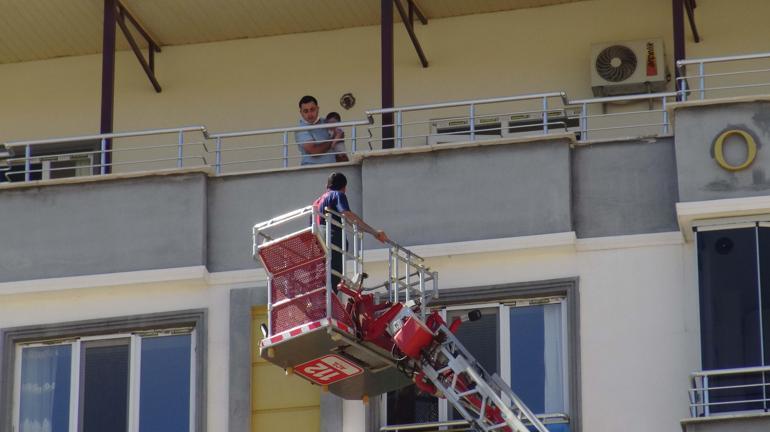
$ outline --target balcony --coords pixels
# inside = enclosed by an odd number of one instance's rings
[[[364,118],[335,124],[345,132],[344,150],[353,160],[383,149],[420,148],[451,144],[497,140],[522,140],[551,135],[572,134],[579,144],[632,138],[669,136],[675,132],[669,113],[672,102],[755,95],[770,86],[769,72],[770,52],[748,55],[685,60],[678,63],[680,76],[677,80],[677,92],[670,92],[586,99],[571,99],[563,91],[368,110]],[[172,168],[209,167],[218,175],[240,172],[281,169],[300,165],[300,157],[294,137],[295,132],[328,128],[328,124],[308,126],[212,133],[204,126],[185,127],[13,142],[5,143],[3,161],[5,168],[0,181],[21,181],[44,180],[66,177],[158,170]],[[688,74],[688,70],[697,69],[697,73]]]
[[[694,372],[691,376],[691,387],[689,391],[690,411],[691,418],[682,420],[682,431],[687,432],[743,432],[766,431],[770,429],[770,367],[752,367]]]

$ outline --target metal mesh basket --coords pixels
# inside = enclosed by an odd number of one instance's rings
[[[296,297],[273,306],[271,313],[271,334],[277,334],[304,324],[320,320],[326,317],[326,289],[319,289]],[[332,295],[332,317],[352,327],[352,322],[336,295]]]
[[[281,240],[269,244],[265,246],[260,246],[258,254],[263,265],[267,272],[272,275],[302,264],[325,255],[325,251],[318,238],[308,229]]]
[[[319,288],[325,287],[326,283],[326,260],[322,256],[309,262],[274,275],[271,280],[271,301],[275,303],[288,299],[294,298],[300,295],[305,294]]]

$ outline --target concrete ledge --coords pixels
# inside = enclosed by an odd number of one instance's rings
[[[32,188],[48,186],[76,184],[100,182],[149,177],[158,176],[165,176],[182,175],[194,173],[201,173],[210,176],[214,175],[214,168],[206,166],[199,166],[201,167],[163,169],[147,171],[141,171],[100,175],[96,175],[46,180],[35,180],[27,182],[16,182],[0,183],[0,191],[18,189]]]
[[[571,147],[577,142],[574,133],[570,132],[562,133],[550,133],[546,135],[532,136],[516,138],[503,138],[453,143],[426,145],[423,146],[381,150],[374,150],[359,154],[353,155],[352,161],[358,163],[367,158],[371,158],[395,155],[401,155],[425,153],[447,150],[462,149],[513,144],[527,144],[540,142],[563,141],[568,141]]]
[[[762,412],[749,412],[751,413],[728,414],[716,416],[685,419],[681,421],[681,427],[683,432],[765,432],[770,430],[770,413]]]
[[[770,195],[757,197],[737,198],[705,201],[677,203],[676,210],[679,226],[682,233],[687,241],[692,240],[692,230],[694,226],[736,223],[759,220],[763,216],[770,215]]]

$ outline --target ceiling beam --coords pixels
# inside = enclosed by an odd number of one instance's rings
[[[428,21],[421,9],[415,2],[415,0],[407,0],[408,4],[409,14],[409,18],[410,22],[413,21],[413,14],[415,13],[423,25],[427,25]]]
[[[393,1],[416,51],[421,63],[424,68],[428,68],[428,61],[414,31],[413,12],[413,3],[411,0],[407,0],[409,4],[409,14],[407,17],[407,13],[400,0],[393,0]],[[418,16],[422,14],[419,12]]]

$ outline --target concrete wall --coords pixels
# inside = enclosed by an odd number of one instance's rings
[[[770,190],[770,151],[765,144],[770,140],[770,102],[764,101],[739,103],[722,103],[702,105],[698,104],[684,106],[676,109],[676,133],[675,137],[679,195],[681,202],[767,195]],[[744,130],[752,136],[756,142],[757,148],[756,159],[748,168],[738,171],[729,171],[718,165],[715,158],[715,141],[722,132],[735,129]],[[732,165],[739,165],[747,159],[747,145],[740,137],[731,137],[724,144],[724,158]]]
[[[573,202],[575,230],[579,238],[598,237],[631,234],[677,231],[675,205],[677,201],[676,164],[673,137],[601,143],[576,147],[573,152]]]
[[[30,185],[14,186],[0,190],[2,223],[0,229],[3,246],[0,250],[0,281],[8,281],[204,265],[206,253],[206,174],[196,173],[45,186]]]
[[[210,222],[208,229],[208,240],[209,244],[208,265],[210,271],[222,271],[253,268],[256,264],[251,256],[252,244],[251,234],[254,224],[310,204],[325,191],[327,176],[334,170],[344,173],[348,180],[347,194],[353,211],[361,214],[362,195],[360,165],[340,166],[283,171],[211,178],[208,199],[208,211]],[[307,226],[310,219],[298,221],[298,226]]]
[[[442,150],[437,146],[433,151],[386,157],[374,157],[365,159],[362,165],[364,198],[363,210],[368,223],[386,231],[391,238],[406,245],[454,242],[571,231],[569,159],[569,140],[562,139],[514,144],[471,146],[461,149]]]

